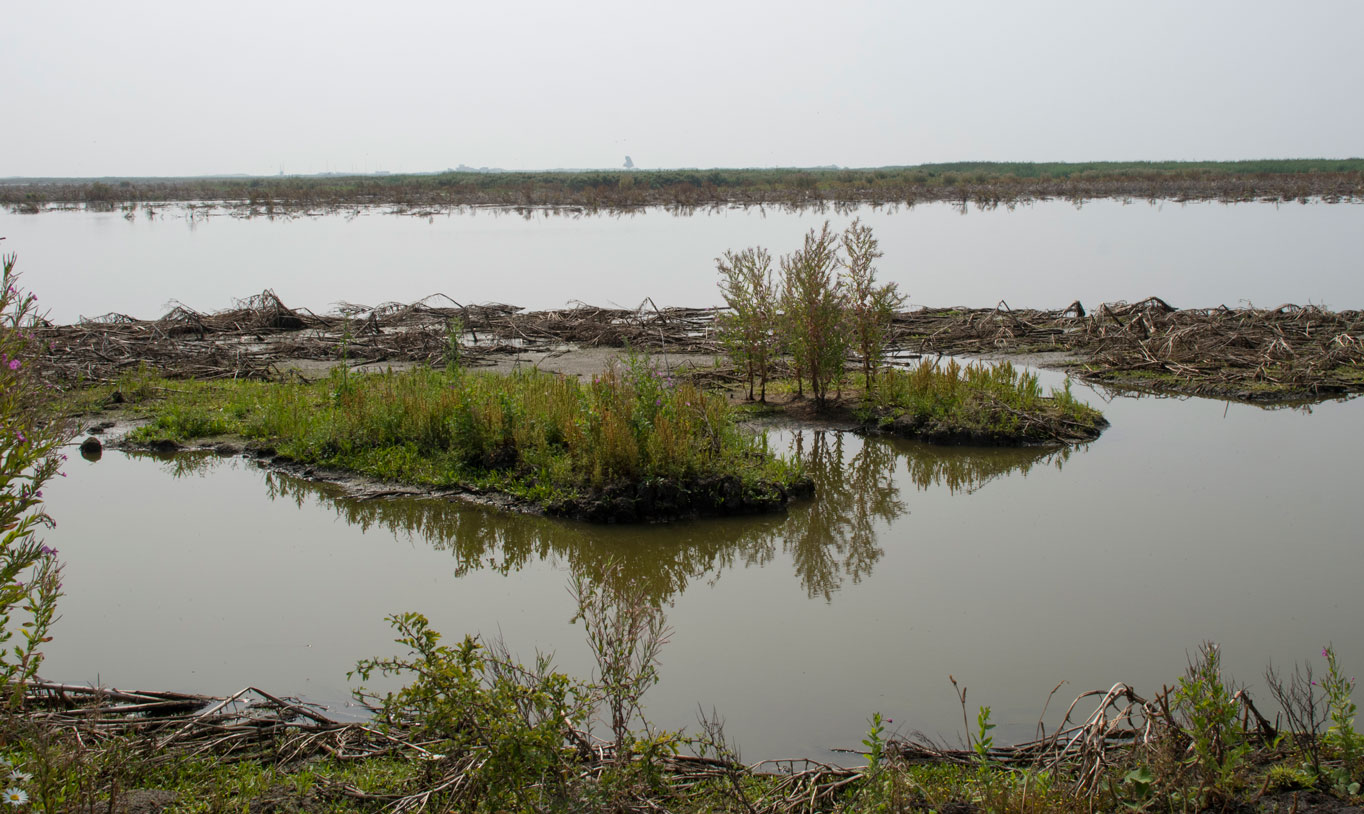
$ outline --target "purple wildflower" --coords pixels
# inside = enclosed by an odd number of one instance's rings
[[[21,362],[17,359],[13,359],[9,362],[8,366],[10,370],[19,370],[21,366]]]

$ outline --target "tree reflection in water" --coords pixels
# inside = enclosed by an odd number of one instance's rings
[[[511,573],[538,559],[565,562],[573,574],[595,579],[602,575],[642,589],[655,605],[669,603],[694,581],[716,582],[728,569],[771,564],[779,551],[791,558],[796,575],[809,596],[830,600],[848,582],[856,584],[869,575],[885,551],[877,544],[881,530],[910,511],[901,490],[908,484],[921,491],[945,487],[953,494],[968,494],[1007,474],[1026,475],[1034,466],[1062,466],[1073,452],[1071,448],[990,449],[934,446],[892,439],[864,438],[837,431],[802,430],[791,433],[791,451],[815,482],[815,498],[792,507],[787,515],[725,518],[642,526],[599,526],[518,514],[455,500],[409,497],[364,500],[347,496],[342,488],[267,470],[264,479],[270,499],[291,501],[299,507],[321,504],[361,530],[384,529],[399,539],[419,541],[453,554],[456,577],[479,569]],[[157,460],[175,477],[202,476],[224,460],[211,454],[182,453],[174,456],[146,455]]]

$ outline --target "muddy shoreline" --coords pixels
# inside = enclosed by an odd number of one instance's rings
[[[805,477],[788,486],[772,483],[755,488],[733,475],[725,474],[687,480],[648,478],[635,482],[617,482],[565,500],[542,504],[494,489],[465,484],[452,487],[435,487],[374,478],[350,470],[306,463],[277,453],[275,448],[233,437],[208,439],[200,443],[155,442],[143,443],[128,440],[127,433],[146,421],[104,420],[90,425],[80,446],[83,457],[96,462],[104,449],[168,458],[181,454],[210,454],[225,458],[242,458],[265,470],[311,482],[328,484],[341,490],[347,498],[359,501],[410,498],[452,500],[524,514],[601,524],[642,524],[783,512],[794,502],[811,498],[815,492],[812,479]],[[100,438],[112,430],[113,437]]]

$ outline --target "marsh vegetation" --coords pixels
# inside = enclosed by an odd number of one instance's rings
[[[492,639],[442,639],[420,614],[398,615],[399,654],[361,662],[376,674],[389,667],[404,676],[404,687],[368,696],[388,729],[340,724],[293,700],[260,694],[248,710],[189,694],[109,693],[30,683],[23,713],[0,726],[0,756],[10,760],[35,808],[109,807],[164,791],[186,810],[240,805],[348,810],[403,806],[479,810],[609,809],[725,811],[870,810],[1300,810],[1357,802],[1360,766],[1350,682],[1330,647],[1316,684],[1304,664],[1269,688],[1287,719],[1265,721],[1207,647],[1172,689],[1145,695],[1125,685],[1090,695],[1075,717],[1031,740],[1006,744],[988,707],[962,708],[975,722],[957,748],[900,735],[873,712],[853,768],[799,761],[745,766],[714,714],[704,716],[691,735],[652,725],[637,712],[656,672],[649,661],[666,628],[661,609],[722,564],[790,560],[804,596],[827,602],[896,556],[883,527],[908,513],[907,496],[885,486],[898,476],[967,493],[1010,471],[1063,463],[1071,449],[1021,450],[1014,464],[995,466],[980,459],[904,455],[889,447],[834,433],[799,434],[787,463],[765,462],[751,437],[731,446],[711,418],[735,413],[704,390],[748,386],[748,362],[707,369],[690,381],[634,362],[599,374],[596,382],[529,372],[498,378],[474,372],[468,366],[573,332],[584,341],[723,350],[712,309],[573,309],[536,315],[443,303],[317,316],[265,297],[222,315],[180,310],[162,320],[109,319],[75,326],[29,326],[53,354],[34,370],[59,388],[81,383],[97,412],[117,391],[124,407],[158,412],[147,443],[233,433],[307,470],[333,466],[453,488],[499,491],[571,514],[575,499],[641,499],[608,490],[625,480],[728,478],[721,492],[798,473],[830,497],[726,537],[708,525],[667,555],[610,563],[597,543],[571,547],[545,525],[531,534],[512,520],[477,522],[450,510],[397,511],[397,503],[328,498],[345,519],[399,529],[436,529],[463,573],[515,568],[549,551],[581,578],[576,601],[596,619],[593,651],[617,655],[588,676],[513,658]],[[1358,391],[1357,313],[1311,308],[1180,311],[1149,302],[1053,312],[1009,309],[939,309],[893,314],[885,347],[902,353],[1052,347],[1094,350],[1175,392],[1227,377],[1325,394]],[[945,358],[895,370],[845,347],[843,377],[823,380],[826,405],[856,395],[869,424],[937,415],[953,392],[987,393],[979,405],[1009,405],[1007,391],[1046,399],[1032,374],[1003,366],[974,369]],[[784,349],[769,385],[779,398],[815,386],[810,365]],[[293,343],[338,369],[306,383],[280,365],[283,343]],[[936,542],[978,548],[990,534],[963,530],[960,512]],[[937,612],[898,612],[891,625],[859,619],[887,649],[887,632]],[[274,474],[272,495],[301,500],[319,486]],[[1110,600],[1074,583],[1060,587],[1067,605],[1091,607]],[[418,362],[413,372],[361,376],[354,362]],[[977,595],[938,604],[970,613],[1001,587],[975,582]],[[1015,519],[1044,513],[1032,498],[992,508]],[[1009,533],[1024,557],[1049,558],[1024,536]],[[691,387],[706,406],[664,403]],[[1089,539],[1083,556],[1103,556],[1104,540]],[[252,380],[222,385],[192,380],[234,376]],[[863,651],[862,672],[883,669]],[[188,456],[167,463],[191,471]]]
[[[609,577],[610,563],[596,578],[577,577],[571,586],[596,667],[589,679],[563,673],[547,655],[523,664],[502,641],[469,636],[448,645],[425,616],[411,611],[390,616],[400,653],[360,660],[350,677],[360,683],[384,674],[402,677],[400,689],[375,693],[357,685],[354,694],[376,714],[370,723],[340,723],[301,703],[250,687],[230,697],[107,691],[38,682],[21,687],[22,704],[0,714],[0,757],[10,769],[10,799],[43,811],[154,802],[166,811],[197,811],[244,805],[311,811],[678,811],[683,812],[1042,811],[1334,811],[1359,799],[1364,764],[1351,680],[1343,674],[1333,647],[1323,647],[1324,669],[1315,680],[1311,662],[1297,664],[1289,679],[1268,671],[1269,690],[1288,718],[1271,722],[1222,669],[1220,648],[1206,642],[1175,682],[1148,698],[1124,683],[1078,695],[1055,724],[1039,721],[1036,739],[1015,745],[996,744],[990,705],[977,706],[971,728],[967,688],[955,680],[965,728],[958,746],[892,734],[883,715],[871,712],[855,768],[802,760],[743,762],[718,712],[701,710],[693,733],[656,727],[644,712],[643,699],[659,678],[660,656],[671,632],[663,611],[628,582]]]
[[[575,377],[527,371],[507,375],[423,368],[363,376],[338,367],[329,378],[310,383],[219,382],[178,384],[148,381],[126,389],[154,395],[151,423],[129,434],[129,444],[163,447],[225,436],[245,439],[274,461],[338,469],[382,481],[396,481],[456,492],[494,492],[550,514],[597,520],[643,520],[779,509],[809,488],[797,467],[768,452],[762,438],[739,428],[726,401],[650,366],[644,357],[633,356],[584,382]]]
[[[418,213],[454,207],[562,207],[596,211],[660,206],[683,210],[728,205],[800,208],[833,204],[913,204],[939,201],[994,206],[1048,199],[1082,200],[1098,198],[1237,201],[1354,200],[1364,193],[1364,159],[1308,159],[1221,162],[957,163],[863,169],[696,169],[560,172],[449,172],[427,175],[224,178],[16,179],[0,184],[0,205],[36,212],[47,206],[75,204],[99,208],[174,202],[226,202],[250,214],[270,215],[361,206],[387,206]]]

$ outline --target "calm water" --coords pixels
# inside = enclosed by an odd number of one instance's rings
[[[592,527],[426,501],[354,503],[328,489],[266,473],[244,460],[167,461],[110,454],[93,464],[74,457],[69,477],[50,491],[50,509],[61,525],[47,536],[68,561],[63,615],[43,673],[62,680],[225,693],[253,684],[345,707],[347,670],[361,657],[394,652],[384,615],[418,609],[451,637],[467,631],[503,637],[516,652],[555,651],[560,668],[585,676],[592,666],[567,588],[574,573],[593,575],[610,556],[664,604],[675,632],[664,652],[663,681],[648,697],[652,718],[667,727],[692,724],[698,704],[725,715],[747,758],[824,755],[827,747],[856,746],[873,710],[895,719],[894,727],[957,738],[961,719],[948,674],[970,687],[969,704],[991,704],[1004,741],[1028,737],[1051,687],[1065,679],[1064,697],[1124,680],[1149,693],[1175,678],[1204,638],[1223,643],[1227,668],[1256,688],[1265,665],[1315,657],[1324,642],[1335,641],[1349,669],[1364,662],[1358,498],[1360,401],[1273,412],[1200,400],[1116,398],[1105,406],[1113,425],[1098,441],[1068,453],[947,449],[808,431],[781,436],[819,478],[819,498],[780,517],[701,521],[640,528]]]
[[[575,573],[593,574],[612,555],[666,607],[675,634],[664,652],[663,681],[648,697],[652,717],[664,726],[688,726],[699,704],[725,715],[747,758],[823,755],[828,747],[856,747],[874,710],[904,730],[959,737],[961,716],[948,674],[970,687],[969,705],[991,704],[1001,741],[1028,738],[1049,690],[1063,679],[1062,698],[1125,680],[1148,694],[1174,680],[1203,638],[1223,643],[1225,665],[1256,689],[1264,665],[1311,658],[1333,640],[1351,672],[1364,663],[1364,601],[1358,495],[1363,401],[1272,411],[1208,401],[1115,397],[1103,406],[1113,426],[1096,442],[1067,454],[936,449],[829,433],[780,436],[821,477],[820,497],[782,517],[706,521],[640,528],[597,528],[422,501],[356,504],[318,487],[268,474],[241,460],[168,462],[109,454],[93,465],[73,455],[68,477],[48,491],[58,527],[47,536],[67,560],[66,596],[45,676],[129,688],[231,692],[249,684],[345,707],[347,670],[360,658],[394,652],[385,614],[421,610],[446,634],[500,635],[519,653],[553,649],[563,670],[586,676],[592,666],[567,588]],[[655,211],[617,218],[479,213],[418,218],[370,214],[269,221],[221,216],[193,222],[169,209],[153,218],[104,213],[0,214],[4,251],[19,251],[27,283],[61,322],[112,311],[156,317],[172,298],[206,311],[270,286],[296,307],[415,299],[439,290],[456,299],[554,308],[576,298],[598,304],[715,304],[713,257],[755,243],[786,252],[825,215],[743,211],[678,217]],[[1364,206],[1089,203],[1080,209],[1061,203],[961,214],[947,206],[861,212],[883,242],[882,278],[897,280],[917,304],[1053,306],[1160,295],[1179,307],[1312,301],[1343,309],[1364,305]]]
[[[560,307],[574,300],[633,308],[649,296],[659,305],[717,305],[714,258],[728,250],[761,244],[777,255],[796,249],[804,232],[828,219],[840,230],[852,217],[833,213],[733,210],[680,217],[656,210],[620,216],[519,215],[488,210],[423,218],[372,213],[283,219],[216,217],[192,219],[182,210],[167,207],[154,216],[76,211],[22,215],[0,212],[4,251],[18,252],[28,282],[59,322],[116,311],[145,319],[164,314],[173,299],[205,312],[228,308],[234,300],[272,287],[287,304],[324,311],[341,301],[363,304],[414,300],[440,291],[460,302],[507,302],[535,309]],[[1364,276],[1358,275],[1358,258],[1364,255],[1364,205],[1189,204],[1095,201],[1078,208],[1062,201],[962,214],[949,205],[860,211],[879,237],[885,256],[879,264],[882,279],[897,281],[915,305],[991,306],[1003,299],[1014,307],[1061,308],[1078,298],[1085,304],[1160,296],[1178,307],[1311,302],[1341,309],[1364,305]]]

